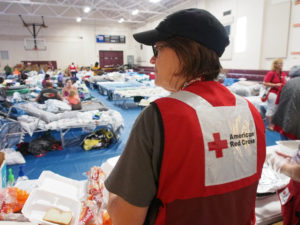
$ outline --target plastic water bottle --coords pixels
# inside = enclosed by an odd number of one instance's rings
[[[28,179],[27,175],[26,177],[23,170],[23,166],[20,166],[19,169],[18,178],[16,182],[28,180]]]
[[[15,179],[13,173],[12,174],[12,170],[10,167],[9,171],[8,180],[7,186],[10,187],[14,186]]]

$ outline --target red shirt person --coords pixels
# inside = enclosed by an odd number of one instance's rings
[[[264,85],[271,88],[270,92],[274,92],[272,93],[278,94],[278,92],[281,86],[283,86],[286,82],[286,78],[287,74],[284,72],[282,72],[282,60],[280,59],[278,59],[273,62],[272,70],[268,72],[265,76],[264,81]]]
[[[71,74],[72,79],[75,80],[76,79],[77,69],[75,65],[74,66],[74,62],[71,62],[73,63],[69,66],[69,70]]]
[[[271,123],[272,117],[274,114],[276,110],[276,100],[280,92],[281,88],[286,82],[286,76],[287,76],[285,72],[282,72],[282,67],[283,63],[282,59],[278,58],[279,59],[275,59],[272,63],[272,70],[267,73],[264,79],[263,83],[265,87],[270,88],[270,93],[268,97],[267,104],[267,110],[266,114],[267,128],[271,130],[273,130],[273,124]]]

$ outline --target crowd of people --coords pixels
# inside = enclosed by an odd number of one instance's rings
[[[35,71],[40,74],[47,74],[51,75],[53,73],[56,68],[52,66],[48,65],[44,65],[28,64],[26,66],[23,64],[18,64],[13,67],[6,65],[4,67],[4,72],[2,75],[2,77],[6,78],[10,76],[20,76],[27,73],[31,71]],[[82,67],[76,66],[74,62],[72,62],[64,71],[64,76],[68,76],[73,80],[77,80],[76,74],[79,72],[83,72],[90,76],[95,75],[101,75],[104,73],[103,72],[100,67],[98,62],[96,62],[94,66],[80,66]]]
[[[42,83],[43,84],[43,88],[39,94],[36,99],[36,102],[43,104],[49,99],[55,99],[63,101],[66,100],[70,105],[73,111],[74,110],[80,110],[81,108],[81,101],[79,96],[78,89],[74,86],[72,81],[71,79],[67,79],[64,86],[62,90],[62,94],[60,94],[59,90],[53,87],[53,83],[50,79],[50,75],[46,74],[44,79]]]
[[[71,106],[73,110],[77,110],[81,109],[81,100],[77,88],[73,84],[78,80],[77,73],[84,73],[86,77],[97,75],[102,75],[100,67],[98,62],[96,62],[91,71],[91,67],[79,67],[72,63],[64,72],[60,71],[57,77],[57,87],[63,89],[61,94],[53,84],[51,79],[54,74],[53,68],[48,65],[43,65],[39,66],[30,64],[26,66],[23,64],[19,64],[14,67],[7,65],[4,68],[4,72],[1,76],[1,96],[4,96],[5,88],[8,88],[6,83],[4,82],[6,78],[13,79],[21,84],[25,84],[25,80],[28,78],[27,73],[34,71],[39,74],[44,74],[44,77],[41,83],[42,87],[41,91],[36,99],[37,102],[42,103],[49,99],[53,99],[64,100],[68,101]]]
[[[73,70],[71,68],[68,73],[64,74],[60,71],[57,77],[57,84],[54,88],[54,84],[52,80],[53,71],[49,67],[45,66],[39,67],[35,66],[35,71],[44,74],[44,78],[41,82],[42,88],[40,92],[36,98],[35,101],[43,105],[48,99],[55,99],[68,102],[72,108],[72,110],[81,110],[81,100],[77,88],[72,84],[77,81],[76,77],[77,69],[72,62]],[[10,68],[7,64],[4,69],[5,71],[5,75],[0,77],[1,82],[0,87],[1,92],[0,96],[5,100],[6,96],[4,91],[9,87],[5,83],[5,78],[9,78],[9,76],[13,76],[12,78],[21,83],[27,79],[26,73],[30,72],[33,67],[26,67],[19,65],[14,68]],[[90,71],[90,75],[94,74],[89,67],[83,67],[79,70],[87,72]],[[61,92],[58,88],[62,88]]]

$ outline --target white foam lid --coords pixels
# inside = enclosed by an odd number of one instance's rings
[[[86,181],[84,182],[74,180],[61,176],[50,171],[43,171],[39,178],[37,182],[38,187],[31,192],[21,212],[32,222],[37,224],[58,225],[53,223],[42,220],[47,211],[51,208],[56,208],[65,211],[72,211],[72,220],[71,225],[77,225],[78,223],[81,207],[81,200],[83,199],[86,192]]]

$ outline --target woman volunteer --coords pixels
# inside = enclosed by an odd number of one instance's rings
[[[282,59],[277,58],[279,59],[275,59],[272,63],[272,70],[267,73],[264,79],[263,85],[269,88],[270,88],[270,92],[268,96],[267,103],[266,122],[267,120],[267,129],[272,130],[273,130],[272,117],[274,114],[276,110],[276,105],[275,103],[281,87],[286,83],[286,73],[282,72],[282,66],[283,64]]]
[[[223,85],[215,81],[221,68],[219,60],[229,42],[228,36],[222,24],[210,13],[201,9],[186,9],[171,14],[153,30],[140,33],[134,35],[135,40],[146,45],[153,45],[153,56],[150,61],[155,67],[155,84],[174,93],[167,97],[156,100],[140,114],[135,123],[125,148],[117,164],[105,183],[110,195],[108,210],[114,225],[169,224],[175,225],[192,224],[219,225],[223,224],[240,225],[253,224],[255,220],[254,211],[257,186],[265,156],[265,137],[263,121],[253,105],[241,97],[235,96]]]

